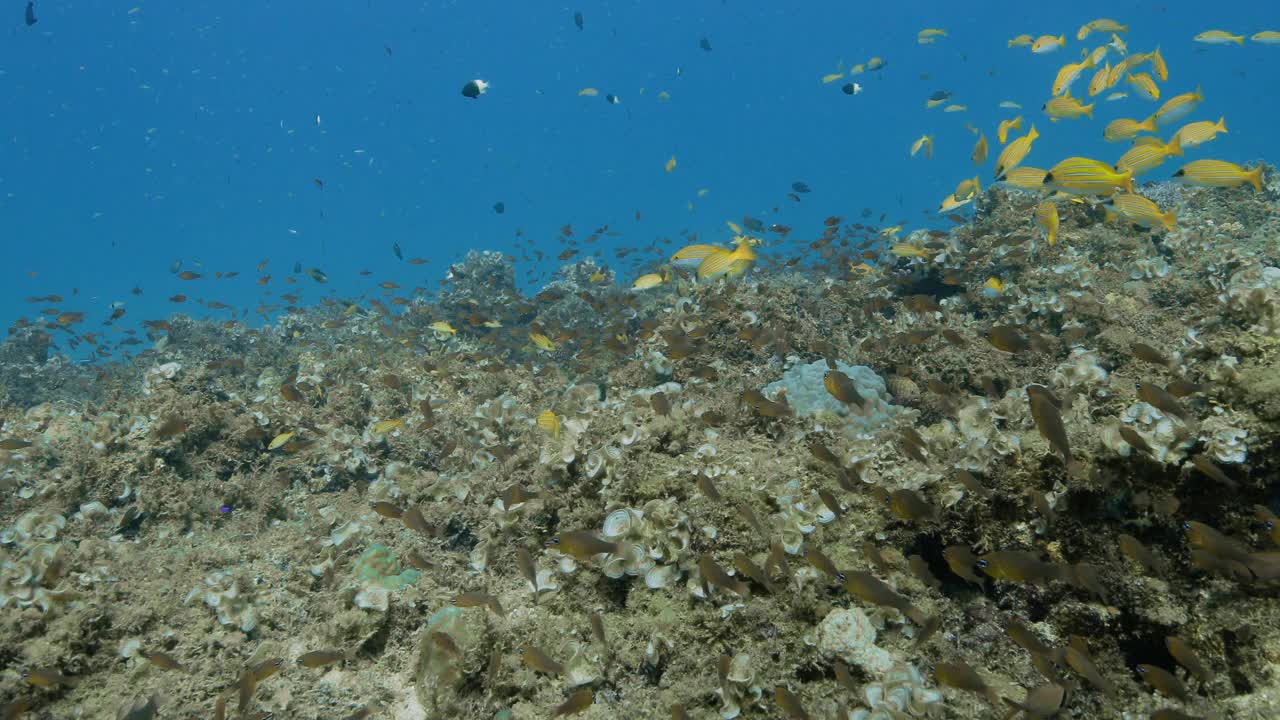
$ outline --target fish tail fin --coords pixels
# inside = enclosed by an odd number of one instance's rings
[[[1066,42],[1065,38],[1065,34],[1058,36],[1059,45],[1065,46]]]
[[[1091,119],[1093,119],[1093,109],[1095,104],[1091,103],[1091,104],[1081,107],[1084,114]]]
[[[1260,164],[1252,171],[1246,173],[1246,180],[1252,184],[1256,191],[1262,191],[1262,165]]]
[[[1221,116],[1216,126],[1216,130],[1219,132],[1224,133],[1228,132],[1225,123],[1225,116]]]
[[[1121,174],[1123,183],[1122,187],[1128,192],[1132,194],[1136,194],[1134,182],[1133,171],[1130,169]]]
[[[1183,153],[1181,142],[1181,137],[1179,134],[1175,134],[1167,144],[1166,149],[1167,154],[1181,156]]]
[[[1237,45],[1244,45],[1244,36],[1242,35],[1240,36],[1236,36],[1232,38]]]

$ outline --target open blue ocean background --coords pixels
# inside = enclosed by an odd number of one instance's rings
[[[1161,48],[1170,69],[1166,98],[1203,85],[1206,100],[1191,120],[1225,117],[1230,133],[1187,155],[1244,163],[1276,158],[1280,46],[1204,46],[1191,37],[1212,27],[1246,35],[1280,26],[1273,4],[1258,2],[889,3],[767,2],[383,2],[36,2],[37,24],[23,24],[24,2],[5,1],[0,48],[0,316],[6,325],[48,306],[24,298],[60,294],[58,309],[88,314],[77,330],[118,340],[120,329],[176,311],[227,318],[194,304],[197,297],[251,309],[298,291],[306,304],[322,296],[377,296],[379,281],[436,289],[447,265],[472,248],[524,254],[517,231],[545,253],[545,261],[519,264],[521,282],[535,289],[555,270],[562,225],[571,224],[578,239],[605,224],[622,235],[583,247],[617,270],[624,284],[649,268],[615,263],[612,250],[696,232],[702,240],[728,241],[727,221],[749,216],[794,227],[792,238],[807,244],[829,214],[873,224],[949,227],[933,210],[960,180],[980,172],[985,188],[993,163],[973,168],[971,123],[983,130],[997,155],[996,123],[1017,113],[997,104],[1016,100],[1042,135],[1026,164],[1047,168],[1069,154],[1115,161],[1128,145],[1103,143],[1102,128],[1114,117],[1145,118],[1159,106],[1135,97],[1096,106],[1095,119],[1051,123],[1040,110],[1058,67],[1107,39],[1096,33],[1080,43],[1075,32],[1086,21],[1106,16],[1132,26],[1124,38],[1132,53]],[[865,90],[850,97],[821,77],[877,55],[886,68],[854,78]],[[1067,35],[1067,48],[1045,57],[1005,46],[1018,33]],[[284,284],[295,263],[324,270],[331,282]],[[968,112],[925,110],[925,98],[946,89]],[[926,132],[937,139],[934,159],[908,159],[911,142]],[[944,28],[950,37],[919,46],[915,34],[924,27]],[[459,94],[473,77],[492,84],[478,101]],[[186,283],[169,272],[176,260],[207,277]],[[116,327],[102,328],[114,302],[125,302],[128,314]],[[392,243],[431,262],[417,267],[395,259]],[[1176,158],[1142,179],[1164,180],[1184,161]],[[796,180],[813,188],[797,203],[785,197]],[[177,292],[192,298],[180,307],[166,300]],[[213,280],[216,271],[241,273],[232,280]],[[1089,73],[1074,88],[1083,95]]]

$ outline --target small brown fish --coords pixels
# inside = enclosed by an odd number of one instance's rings
[[[735,505],[739,516],[747,523],[760,538],[766,542],[768,541],[768,531],[749,505],[744,501],[740,501]]]
[[[153,434],[159,438],[172,438],[184,432],[188,429],[189,425],[186,421],[179,417],[175,416],[168,416],[161,421],[154,427]]]
[[[1182,526],[1192,547],[1203,549],[1223,559],[1247,565],[1249,561],[1249,550],[1243,543],[1230,538],[1208,525],[1197,521],[1186,521]]]
[[[8,450],[8,451],[25,449],[32,446],[32,442],[13,437],[8,437],[0,441],[0,450]]]
[[[891,607],[897,609],[917,624],[924,625],[928,619],[924,614],[913,606],[908,599],[892,590],[888,585],[866,572],[860,571],[847,571],[844,585],[846,590],[851,594],[872,605]]]
[[[1118,433],[1125,442],[1135,449],[1150,457],[1155,457],[1155,451],[1147,441],[1132,427],[1128,425],[1122,424],[1118,427]]]
[[[733,592],[743,598],[749,597],[749,589],[746,584],[729,575],[727,571],[716,563],[710,555],[703,553],[699,559],[698,565],[699,571],[704,581],[704,586],[707,584]]]
[[[1193,676],[1201,682],[1210,682],[1215,678],[1215,673],[1207,667],[1199,656],[1186,640],[1175,635],[1165,637],[1166,647],[1174,659]]]
[[[838,457],[824,444],[820,441],[815,439],[811,439],[807,442],[807,446],[812,456],[820,462],[840,468],[842,464]]]
[[[521,656],[524,663],[535,671],[553,675],[563,675],[564,671],[563,665],[555,661],[543,651],[535,646],[531,645],[526,645]]]
[[[1050,718],[1057,714],[1061,708],[1066,695],[1066,689],[1062,686],[1053,683],[1049,683],[1035,688],[1028,689],[1023,702],[1018,702],[1008,698],[1004,698],[1005,703],[1025,713],[1028,718]]]
[[[915,491],[908,489],[899,489],[888,495],[888,504],[890,512],[893,516],[904,521],[915,522],[930,520],[936,520],[940,514],[939,509],[928,502]]]
[[[422,535],[429,537],[433,535],[431,528],[428,525],[418,506],[412,506],[405,510],[401,518],[402,521],[407,528]]]
[[[838,518],[842,518],[844,514],[844,510],[839,501],[832,493],[824,488],[819,488],[817,492],[822,503]]]
[[[889,572],[891,569],[890,565],[884,556],[876,546],[869,540],[864,540],[861,547],[865,559],[882,572]]]
[[[775,689],[774,701],[784,713],[793,720],[809,720],[810,716],[800,702],[797,696],[784,686],[778,685]]]
[[[989,343],[998,350],[1012,354],[1024,352],[1030,349],[1030,343],[1016,328],[1009,326],[994,326],[988,329],[986,336]]]
[[[1045,394],[1029,392],[1031,413],[1042,437],[1057,451],[1062,454],[1065,466],[1072,467],[1072,458],[1069,443],[1069,439],[1058,407]]]
[[[1136,669],[1142,679],[1161,694],[1181,701],[1185,703],[1190,701],[1190,696],[1185,686],[1175,675],[1160,667],[1148,664],[1138,664]]]
[[[465,592],[454,597],[452,603],[456,607],[466,608],[475,607],[486,607],[495,613],[501,616],[505,616],[506,614],[504,609],[495,595],[479,592]]]
[[[994,706],[1001,702],[995,690],[986,684],[979,674],[967,664],[941,662],[935,664],[935,679],[938,684],[981,695],[987,698]]]
[[[1087,652],[1079,647],[1067,646],[1065,653],[1065,657],[1069,666],[1088,681],[1091,685],[1108,696],[1114,698],[1118,692],[1116,686],[1100,672]]]
[[[300,656],[297,661],[300,666],[308,668],[318,668],[330,665],[345,659],[345,654],[343,651],[334,649],[326,649],[308,652]]]
[[[589,615],[589,619],[593,636],[598,644],[607,651],[609,646],[608,643],[602,614],[598,612],[593,612]]]
[[[669,415],[671,410],[670,401],[664,392],[659,391],[652,394],[649,398],[651,407],[658,416],[664,417]]]
[[[391,519],[401,519],[404,513],[403,509],[393,503],[383,501],[371,502],[371,508],[380,516]]]
[[[1105,602],[1109,602],[1107,594],[1101,581],[1096,567],[1090,564],[1082,562],[1071,567],[1069,581],[1075,586],[1088,592],[1095,597]]]
[[[156,651],[139,650],[139,655],[148,661],[151,665],[164,670],[175,670],[181,672],[188,672],[177,660],[167,653]]]
[[[977,565],[986,574],[994,579],[1018,583],[1043,584],[1055,579],[1063,579],[1064,567],[1040,560],[1037,553],[1028,551],[1004,550],[985,554],[979,557]]]
[[[1185,407],[1172,395],[1164,389],[1152,383],[1138,383],[1137,388],[1137,395],[1139,399],[1154,407],[1167,415],[1171,415],[1185,421],[1189,420],[1189,414]]]
[[[770,401],[758,390],[747,390],[740,397],[741,402],[753,408],[758,416],[775,418],[792,416],[794,412],[783,397],[780,401]]]
[[[967,470],[960,469],[953,474],[953,479],[958,482],[970,492],[980,497],[986,497],[990,495],[990,490],[983,485],[974,475]]]
[[[602,540],[596,535],[588,531],[568,531],[559,534],[548,541],[548,546],[570,555],[583,562],[588,562],[597,555],[613,553],[618,549],[618,544]]]
[[[1038,634],[1028,626],[1016,618],[1010,620],[1006,628],[1006,635],[1031,655],[1050,656],[1054,654],[1052,649],[1042,641]]]
[[[754,582],[762,586],[771,594],[775,594],[776,590],[767,573],[764,569],[756,565],[746,554],[740,552],[735,554],[734,559],[734,566],[740,574],[749,578]]]
[[[830,578],[843,583],[846,577],[825,554],[820,551],[813,543],[810,542],[805,544],[804,553],[805,558],[813,567],[826,575]]]
[[[23,672],[21,676],[28,684],[45,689],[64,687],[75,688],[80,682],[80,678],[67,676],[52,668],[38,668]]]
[[[1206,386],[1183,379],[1175,379],[1166,386],[1166,391],[1175,398],[1181,398],[1190,396],[1204,391]]]
[[[1216,464],[1204,454],[1197,454],[1191,458],[1192,465],[1203,474],[1231,490],[1235,490],[1239,487],[1237,482],[1232,479]]]
[[[529,584],[531,589],[535,592],[535,599],[536,601],[537,583],[537,575],[535,562],[530,552],[525,547],[518,547],[516,551],[516,564],[518,569],[521,574]]]
[[[927,563],[921,555],[914,554],[908,557],[908,564],[912,572],[922,583],[931,588],[936,590],[941,588],[941,583],[932,573]]]
[[[866,400],[859,392],[855,384],[848,375],[839,370],[829,370],[824,376],[824,386],[830,395],[837,400],[848,405],[863,406]]]
[[[974,573],[973,569],[979,560],[968,546],[960,545],[948,546],[943,552],[943,556],[950,570],[955,574],[971,584],[982,587],[984,583],[981,577]]]
[[[1142,361],[1166,367],[1169,365],[1169,359],[1163,354],[1151,346],[1140,342],[1134,342],[1131,347],[1132,353],[1134,357]]]
[[[709,499],[720,503],[723,499],[712,479],[705,473],[699,472],[695,479],[695,484],[704,495]]]
[[[1162,575],[1165,571],[1165,564],[1135,537],[1124,533],[1117,535],[1119,548],[1122,554],[1136,562],[1153,575]]]
[[[563,703],[555,708],[551,717],[565,717],[579,714],[585,711],[593,704],[594,698],[593,692],[588,688],[584,688],[576,691]]]

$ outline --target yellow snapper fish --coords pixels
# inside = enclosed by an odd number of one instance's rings
[[[1251,41],[1256,43],[1265,44],[1276,45],[1280,44],[1280,32],[1267,30],[1256,33],[1250,37]]]
[[[994,177],[998,179],[1007,172],[1017,166],[1029,153],[1035,139],[1040,136],[1033,124],[1027,134],[1015,139],[1005,146],[996,162]]]
[[[538,332],[530,332],[529,338],[533,345],[538,349],[547,352],[553,351],[557,348],[557,344],[546,335]]]
[[[999,107],[1005,109],[1018,110],[1022,109],[1022,105],[1016,102],[1007,100],[999,103]]]
[[[935,28],[926,28],[918,32],[918,41],[922,43],[927,43],[932,41],[939,37],[948,37],[947,30]]]
[[[1110,33],[1125,32],[1129,29],[1127,25],[1121,25],[1112,19],[1104,18],[1099,18],[1083,25],[1079,30],[1077,34],[1077,40],[1083,40],[1092,32]]]
[[[1206,159],[1190,162],[1174,173],[1173,177],[1182,183],[1204,187],[1233,188],[1248,183],[1252,185],[1256,191],[1261,191],[1262,175],[1262,165],[1250,170],[1232,163],[1218,160]]]
[[[697,272],[699,279],[706,280],[722,276],[735,277],[745,272],[755,261],[757,257],[751,247],[756,241],[746,236],[735,237],[736,247],[732,250],[717,248],[715,253],[709,255],[698,265]]]
[[[1158,87],[1150,75],[1146,73],[1141,73],[1135,74],[1129,73],[1127,77],[1128,82],[1138,95],[1148,100],[1153,101],[1158,100],[1160,96],[1160,92]]]
[[[1093,159],[1080,157],[1071,157],[1062,161],[1048,172],[1044,179],[1044,184],[1049,188],[1073,195],[1108,195],[1120,189],[1133,193],[1133,172],[1129,170],[1118,172],[1108,164]]]
[[[1173,209],[1165,213],[1151,200],[1140,195],[1125,193],[1116,193],[1103,203],[1111,213],[1131,222],[1146,228],[1161,226],[1167,231],[1172,231],[1176,229],[1176,213]]]
[[[1086,61],[1089,67],[1097,67],[1106,57],[1111,48],[1109,45],[1103,45],[1095,48],[1092,51],[1086,52],[1082,49],[1082,61]]]
[[[1108,83],[1111,71],[1111,65],[1108,63],[1097,70],[1091,79],[1088,86],[1088,96],[1093,97],[1099,94],[1108,87]]]
[[[659,274],[655,273],[649,273],[639,277],[634,281],[631,290],[640,291],[651,289],[660,286],[664,281],[663,277]]]
[[[1156,78],[1163,82],[1168,81],[1168,69],[1164,59],[1160,52],[1160,48],[1158,47],[1154,51],[1147,56],[1151,64],[1153,72]]]
[[[1234,42],[1238,45],[1243,45],[1244,39],[1244,35],[1233,35],[1226,31],[1218,30],[1209,30],[1196,35],[1193,39],[1197,42],[1215,45],[1226,45]]]
[[[960,112],[968,110],[968,108],[966,105],[958,104],[952,104],[944,108],[943,113],[949,113]]]
[[[672,255],[669,262],[675,267],[683,269],[694,269],[703,262],[706,258],[724,249],[718,246],[707,244],[695,244],[682,248]]]
[[[917,258],[927,260],[931,257],[929,252],[915,244],[903,242],[894,244],[890,249],[890,254],[896,257]]]
[[[933,140],[932,136],[926,134],[917,139],[912,145],[910,149],[910,156],[915,157],[923,148],[925,159],[931,159],[933,151]]]
[[[1022,116],[1020,115],[1011,120],[1002,120],[999,124],[997,134],[998,140],[1002,146],[1007,142],[1008,132],[1011,130],[1021,130],[1022,124]]]
[[[1203,98],[1200,87],[1198,86],[1194,92],[1181,94],[1167,100],[1155,114],[1154,118],[1158,127],[1178,122],[1194,111]]]
[[[1018,166],[1006,172],[1003,177],[1002,182],[1007,185],[1021,189],[1039,191],[1044,189],[1043,183],[1048,171],[1043,169],[1027,166]]]
[[[439,335],[456,335],[457,331],[446,321],[435,321],[429,325],[429,328]]]
[[[1228,133],[1225,124],[1225,117],[1221,117],[1216,123],[1212,121],[1203,121],[1193,122],[1185,125],[1176,132],[1174,138],[1182,148],[1194,148],[1214,139],[1218,133]]]
[[[1124,40],[1114,33],[1113,32],[1108,46],[1118,54],[1122,56],[1126,55],[1128,51],[1128,47]]]
[[[1117,85],[1124,76],[1127,70],[1127,61],[1123,61],[1111,67],[1106,82],[1106,87],[1109,89]]]
[[[1176,135],[1167,144],[1158,142],[1136,145],[1126,152],[1116,163],[1116,170],[1121,172],[1128,171],[1134,176],[1140,175],[1161,165],[1169,156],[1181,156],[1183,152]]]
[[[1007,47],[1012,48],[1019,47],[1017,48],[1031,46],[1034,41],[1033,35],[1025,34],[1021,34],[1007,41]]]
[[[1123,92],[1115,92],[1108,95],[1105,99],[1108,102],[1112,102],[1124,99],[1128,97],[1128,94]]]
[[[932,99],[926,100],[925,107],[926,105],[926,109],[931,109],[940,106],[948,102],[946,98],[940,99]]]
[[[970,198],[981,192],[979,177],[975,175],[973,178],[961,181],[954,192],[952,197],[963,199]]]
[[[975,145],[971,156],[975,165],[980,165],[987,159],[989,148],[987,140],[983,133]]]
[[[537,417],[536,424],[550,435],[554,440],[558,440],[560,435],[560,420],[552,410],[546,410]]]
[[[1043,111],[1050,117],[1052,123],[1059,119],[1075,119],[1085,115],[1092,119],[1093,104],[1083,105],[1076,99],[1067,94],[1062,96],[1053,98],[1042,107]]]
[[[1083,71],[1094,66],[1088,60],[1078,63],[1068,63],[1060,68],[1052,87],[1052,95],[1056,97],[1068,92],[1071,85],[1079,78]]]
[[[1108,142],[1119,142],[1134,138],[1141,132],[1153,133],[1157,131],[1154,117],[1150,117],[1141,122],[1127,118],[1121,118],[1111,121],[1104,130],[1104,139]]]
[[[1061,35],[1056,37],[1051,35],[1043,35],[1034,41],[1031,46],[1031,51],[1036,54],[1045,54],[1053,52],[1065,46],[1065,36]]]
[[[941,214],[946,214],[957,211],[973,201],[976,194],[971,194],[963,199],[958,199],[955,195],[951,195],[945,198],[941,203],[938,212]]]
[[[1043,200],[1035,207],[1035,216],[1037,224],[1044,230],[1047,242],[1051,246],[1055,244],[1059,225],[1059,217],[1056,204],[1049,200]]]

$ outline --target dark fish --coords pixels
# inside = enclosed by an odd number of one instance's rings
[[[698,567],[704,583],[731,591],[744,598],[749,596],[749,589],[746,584],[732,577],[707,554],[703,553],[699,558]]]
[[[941,587],[941,582],[932,574],[927,563],[922,556],[916,554],[908,557],[909,567],[919,580],[924,584],[936,590]]]
[[[39,22],[35,15],[34,6],[34,2],[30,1],[26,3],[25,12],[25,24],[29,27]]]
[[[1142,361],[1167,367],[1169,363],[1168,358],[1163,354],[1151,346],[1143,343],[1136,343],[1131,346],[1134,357]]]
[[[1209,682],[1214,679],[1215,673],[1207,667],[1187,641],[1177,636],[1168,636],[1165,640],[1166,647],[1174,659],[1192,675],[1202,682]]]
[[[986,684],[979,674],[969,665],[962,663],[943,663],[935,663],[935,679],[938,684],[982,695],[988,699],[993,705],[999,702],[999,697],[995,690]]]
[[[847,571],[844,586],[846,591],[866,602],[874,605],[891,607],[897,609],[917,624],[923,625],[928,619],[924,614],[912,605],[908,599],[892,590],[888,585],[868,573],[861,571]]]
[[[1053,563],[1040,560],[1037,554],[1029,551],[1007,550],[988,553],[980,556],[977,565],[986,574],[995,579],[1009,582],[1041,584],[1050,580],[1063,578],[1065,567]]]
[[[704,36],[700,40],[699,44],[700,48],[705,51],[710,52],[712,48],[708,38]]]
[[[328,283],[328,276],[324,272],[317,268],[308,268],[307,273],[312,279],[318,283]]]
[[[842,92],[847,95],[854,95],[857,90],[855,83],[850,82],[845,84],[841,88]]]
[[[1156,556],[1149,549],[1133,536],[1121,532],[1118,536],[1118,545],[1121,553],[1133,560],[1154,575],[1163,574],[1165,567],[1163,562]]]
[[[980,587],[984,584],[982,578],[974,573],[973,569],[978,560],[969,547],[962,545],[948,546],[943,552],[943,556],[950,570],[955,574],[970,583]]]
[[[1238,484],[1228,476],[1225,473],[1222,469],[1203,454],[1197,454],[1191,458],[1193,466],[1200,472],[1215,481],[1233,490],[1238,488]]]
[[[505,211],[505,202],[499,201],[493,205],[493,209],[496,214],[503,214]]]
[[[576,26],[580,31],[584,29],[584,18],[582,12],[579,11],[574,13],[573,19]]]
[[[562,675],[564,672],[564,666],[550,658],[545,652],[533,645],[527,645],[522,654],[522,659],[526,665],[536,671],[554,675]]]
[[[483,93],[485,88],[482,81],[478,80],[472,80],[465,83],[460,93],[465,97],[472,99],[477,99]]]
[[[810,720],[810,716],[802,705],[797,697],[789,689],[779,684],[775,689],[775,703],[793,720]]]
[[[153,432],[156,437],[161,438],[170,438],[178,435],[188,429],[188,423],[181,418],[176,416],[170,416],[163,420],[160,424],[156,426]]]
[[[791,184],[792,190],[798,193],[809,193],[811,190],[809,186],[805,183],[801,181],[796,181]]]
[[[945,101],[952,96],[952,92],[948,90],[941,90],[933,92],[929,97],[929,100],[937,102]]]
[[[846,578],[845,574],[838,569],[831,560],[812,543],[806,543],[804,550],[805,557],[814,568],[827,575],[836,581],[843,582]]]
[[[576,715],[584,711],[593,704],[594,696],[592,690],[585,688],[576,691],[563,703],[555,708],[552,715],[554,717],[559,717]]]
[[[1190,697],[1185,686],[1175,675],[1160,667],[1148,664],[1139,664],[1136,669],[1142,679],[1159,692],[1169,697],[1177,699],[1183,702],[1189,702]]]
[[[839,370],[829,370],[824,376],[824,386],[829,394],[842,403],[855,405],[861,407],[865,402],[852,379],[846,374]]]
[[[337,662],[345,658],[345,654],[339,650],[318,650],[306,653],[298,658],[298,664],[307,668],[317,668],[326,666]]]
[[[1187,411],[1175,397],[1164,389],[1151,383],[1139,383],[1137,387],[1137,394],[1140,399],[1168,415],[1174,416],[1185,421],[1189,416]]]
[[[1070,469],[1073,464],[1068,438],[1059,409],[1045,393],[1031,392],[1029,386],[1028,391],[1031,412],[1040,434],[1063,456],[1064,464]]]
[[[1145,439],[1133,428],[1127,425],[1121,425],[1118,429],[1118,433],[1124,441],[1132,447],[1149,456],[1155,457],[1155,451]]]
[[[403,261],[403,256],[401,248],[398,243],[393,243],[393,252],[397,259]]]
[[[155,667],[166,670],[176,670],[182,672],[188,672],[175,658],[165,652],[140,650],[139,654]]]
[[[1114,697],[1117,692],[1116,686],[1100,672],[1085,649],[1073,645],[1066,648],[1065,657],[1069,666],[1088,681],[1093,686],[1110,697]]]
[[[1025,698],[1021,703],[1008,698],[1003,698],[1004,702],[1012,707],[1023,711],[1027,718],[1050,718],[1057,714],[1062,705],[1066,695],[1065,687],[1051,683],[1027,690]]]
[[[993,326],[988,331],[986,336],[991,345],[1001,351],[1011,353],[1019,353],[1030,349],[1030,345],[1027,339],[1015,328],[1008,326]]]

